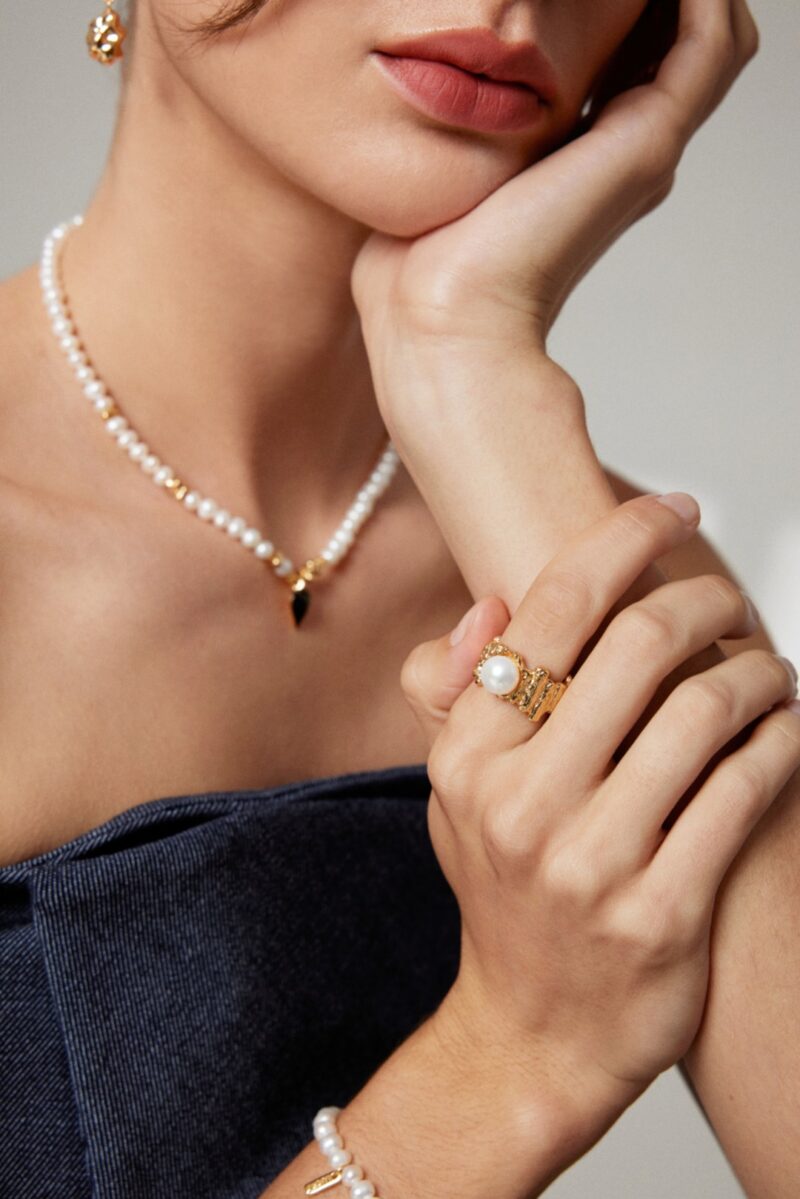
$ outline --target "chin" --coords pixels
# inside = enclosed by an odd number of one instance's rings
[[[391,236],[413,238],[460,218],[535,159],[530,149],[513,151],[469,136],[427,129],[422,136],[415,130],[402,139],[396,135],[373,141],[362,153],[356,153],[351,142],[349,153],[331,156],[328,146],[324,170],[302,181],[306,189],[343,214],[368,228]]]

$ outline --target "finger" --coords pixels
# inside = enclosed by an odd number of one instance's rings
[[[703,901],[711,902],[727,871],[755,825],[800,766],[800,706],[779,705],[759,721],[746,743],[721,761],[676,821],[659,847],[648,872],[649,881],[663,894],[678,889],[701,910]]]
[[[720,638],[733,639],[752,635],[759,623],[754,607],[737,586],[725,577],[711,574],[666,583],[615,615],[582,665],[549,721],[548,754],[568,755],[575,742],[591,749],[575,767],[583,776],[578,780],[589,785],[603,778],[614,753],[639,720],[664,679],[680,665]]]
[[[627,871],[646,864],[663,838],[663,824],[679,800],[697,780],[716,753],[751,723],[777,704],[794,696],[798,683],[785,661],[767,650],[744,651],[677,685],[597,792],[593,803],[602,806],[603,820],[625,832],[616,844],[620,870]]]
[[[433,743],[455,700],[473,680],[472,670],[484,644],[503,630],[509,621],[508,608],[500,597],[492,595],[479,600],[468,611],[453,631],[439,638],[420,643],[411,650],[401,668],[400,681],[405,697],[425,734],[429,747]]]
[[[676,500],[664,496],[669,502],[687,503],[689,520],[655,496],[636,497],[614,509],[576,536],[549,562],[532,583],[502,634],[501,639],[525,659],[530,667],[545,666],[554,680],[563,680],[590,639],[614,605],[650,563],[693,534],[699,520],[699,509],[692,497],[679,495]],[[450,722],[467,738],[482,743],[487,752],[512,748],[530,739],[535,729],[532,721],[480,685],[465,691],[451,707]]]
[[[679,136],[684,142],[711,112],[730,85],[738,70],[737,46],[734,34],[730,0],[682,0],[677,38],[673,49],[665,58],[653,82],[647,100],[668,99]]]
[[[748,62],[757,53],[759,46],[759,31],[752,14],[745,0],[733,0],[731,14],[731,20],[739,58],[744,63]]]

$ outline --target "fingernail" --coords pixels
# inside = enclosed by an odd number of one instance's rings
[[[700,518],[700,509],[696,499],[687,493],[677,492],[675,493],[662,494],[655,497],[659,502],[673,511],[689,525],[699,524]]]
[[[792,662],[787,658],[779,655],[779,659],[788,670],[793,679],[795,686],[797,686],[798,680],[798,673],[796,668]]]
[[[477,608],[480,601],[477,601],[464,615],[458,624],[453,630],[450,635],[449,641],[451,646],[455,646],[463,639],[474,620]]]
[[[754,630],[760,625],[761,621],[760,613],[751,597],[747,593],[741,592],[748,608],[749,624]]]

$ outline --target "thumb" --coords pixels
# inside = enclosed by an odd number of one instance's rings
[[[467,612],[453,631],[439,638],[419,643],[410,651],[401,668],[400,681],[405,697],[415,714],[431,746],[456,699],[473,680],[472,670],[486,642],[504,631],[510,620],[510,615],[503,600],[494,594],[478,600]]]

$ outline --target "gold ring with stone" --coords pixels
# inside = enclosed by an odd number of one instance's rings
[[[495,637],[485,645],[473,670],[473,681],[498,697],[514,704],[532,721],[538,721],[545,715],[553,711],[572,679],[571,674],[563,681],[554,681],[544,666],[528,667],[521,655]]]

